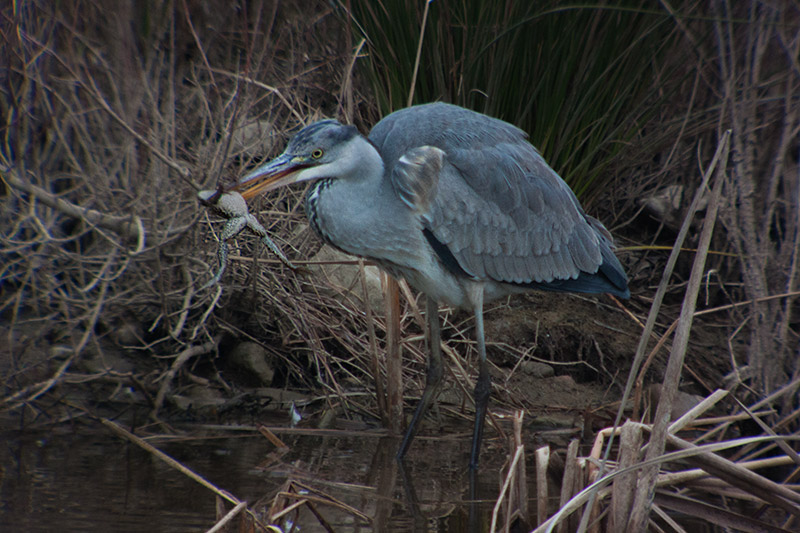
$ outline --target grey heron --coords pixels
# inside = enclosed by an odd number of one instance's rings
[[[410,285],[426,295],[429,347],[426,386],[398,451],[399,460],[405,455],[443,377],[438,314],[439,302],[474,312],[479,371],[474,391],[475,414],[470,463],[471,470],[477,467],[484,421],[491,387],[485,348],[483,303],[514,293],[530,290],[612,294],[626,299],[629,295],[626,274],[614,253],[611,235],[598,220],[586,214],[571,189],[545,161],[521,129],[500,120],[450,104],[432,103],[399,110],[379,121],[366,138],[354,127],[330,119],[314,123],[297,132],[280,156],[248,173],[235,187],[246,198],[292,183],[314,180],[304,204],[310,224],[323,240],[346,253],[370,259],[396,277],[405,278]]]

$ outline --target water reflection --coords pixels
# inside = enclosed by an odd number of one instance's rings
[[[402,468],[394,459],[397,440],[370,436],[351,437],[281,436],[291,450],[277,459],[273,445],[253,430],[244,436],[215,436],[153,443],[158,447],[217,486],[250,503],[250,508],[265,517],[277,493],[288,479],[295,479],[368,515],[371,525],[331,505],[316,505],[316,509],[336,531],[486,531],[501,479],[499,470],[505,456],[499,446],[485,448],[477,488],[478,502],[470,506],[468,468],[469,438],[426,439],[418,436]],[[2,476],[0,483],[0,520],[4,531],[121,531],[203,531],[215,522],[215,497],[213,493],[136,446],[100,430],[85,430],[35,435],[5,435],[0,457]],[[299,512],[287,515],[303,532],[324,531],[315,515],[301,506]]]

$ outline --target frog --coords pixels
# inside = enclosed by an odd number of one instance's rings
[[[250,213],[245,199],[238,191],[202,190],[197,193],[198,198],[203,204],[211,207],[227,220],[219,239],[219,245],[217,254],[219,267],[210,280],[204,284],[203,289],[216,285],[220,280],[226,268],[229,248],[228,241],[247,228],[260,237],[263,244],[280,259],[280,261],[293,271],[298,270],[272,240],[263,226],[254,215]]]

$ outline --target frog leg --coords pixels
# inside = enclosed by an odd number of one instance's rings
[[[227,264],[228,252],[229,246],[227,241],[235,236],[242,231],[245,227],[249,225],[246,217],[237,217],[228,220],[220,237],[220,242],[217,253],[218,261],[218,269],[212,278],[204,284],[201,290],[217,284],[220,280],[226,268]]]
[[[245,217],[247,221],[245,225],[255,233],[261,237],[261,242],[289,268],[294,271],[298,268],[291,263],[281,250],[271,239],[268,235],[267,232],[254,215],[249,214]]]

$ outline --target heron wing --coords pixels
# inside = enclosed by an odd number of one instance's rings
[[[573,192],[527,140],[524,132],[505,122],[447,104],[428,104],[394,113],[376,125],[370,136],[389,166],[389,175],[400,198],[420,212],[428,240],[446,265],[454,258],[460,271],[476,279],[487,279],[554,290],[626,293],[625,273],[614,255],[608,233],[599,222],[585,214]],[[420,146],[435,147],[444,152],[437,183],[420,170],[434,167],[412,166],[405,162],[420,157],[413,149]],[[426,191],[424,204],[418,202],[422,198],[407,191]]]
[[[603,261],[600,236],[594,231],[573,193],[527,141],[508,142],[465,148],[452,147],[447,153],[436,196],[426,217],[426,221],[434,236],[448,247],[464,269],[475,277],[515,283],[549,283],[555,280],[577,279],[581,272],[594,274]]]

